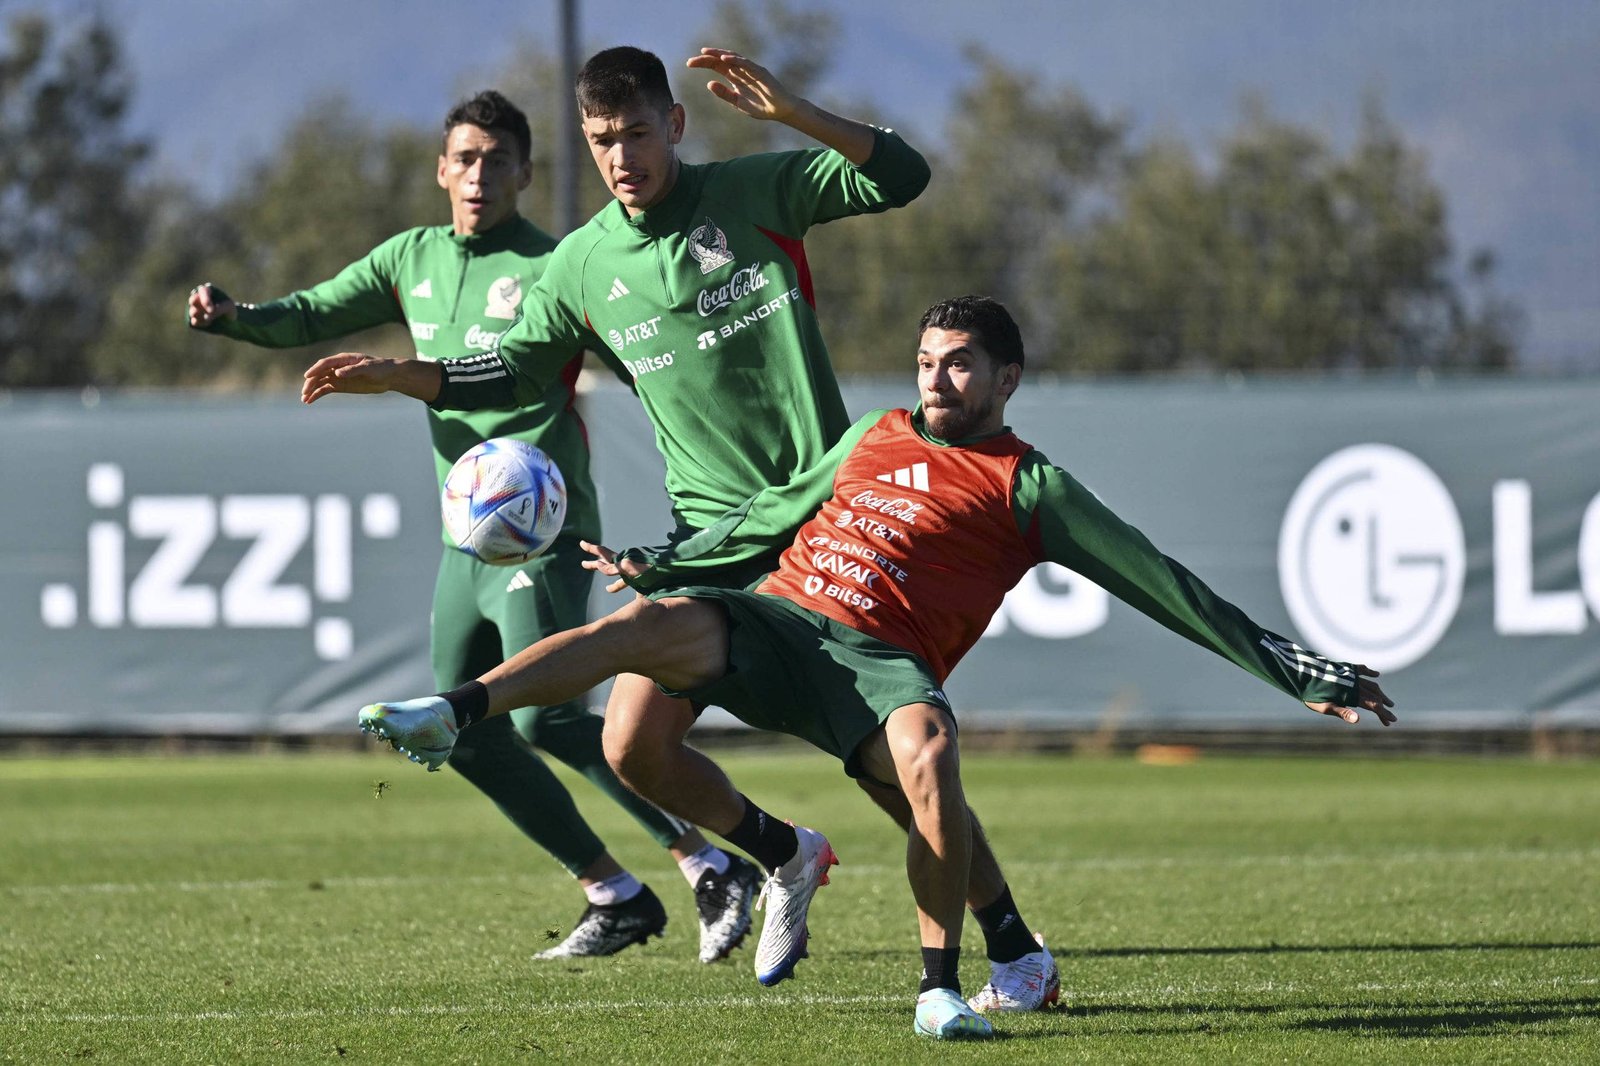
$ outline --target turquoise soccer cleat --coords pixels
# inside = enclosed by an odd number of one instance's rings
[[[432,772],[440,769],[451,755],[458,733],[454,711],[446,700],[436,695],[397,703],[382,703],[365,706],[359,713],[358,722],[361,729],[388,741],[398,752]]]
[[[995,1036],[992,1024],[985,1018],[971,1009],[959,994],[950,989],[935,988],[918,995],[915,1018],[915,1031],[919,1035],[940,1039],[986,1039]]]

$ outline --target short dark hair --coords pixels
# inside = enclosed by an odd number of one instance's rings
[[[1007,309],[996,300],[985,296],[967,295],[940,301],[928,309],[921,318],[918,328],[918,343],[925,331],[934,328],[970,333],[985,351],[1001,366],[1012,364],[1025,367],[1025,352],[1019,328]]]
[[[444,138],[447,143],[451,130],[461,125],[472,125],[488,131],[494,131],[509,135],[516,143],[519,161],[526,162],[531,159],[531,134],[528,121],[524,113],[501,94],[492,90],[485,90],[468,99],[457,104],[447,115],[444,122]]]
[[[580,70],[575,83],[576,98],[582,116],[608,118],[618,114],[635,101],[641,101],[664,111],[672,106],[674,100],[663,62],[653,53],[632,46],[620,46],[604,50],[591,57]]]

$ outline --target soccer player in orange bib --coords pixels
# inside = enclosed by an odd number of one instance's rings
[[[921,1035],[944,1038],[992,1036],[992,1024],[961,997],[957,972],[974,828],[959,776],[955,713],[941,686],[976,641],[1005,594],[1034,565],[1048,560],[1071,568],[1175,632],[1224,657],[1315,710],[1355,724],[1363,708],[1389,726],[1393,705],[1366,666],[1332,662],[1253,622],[1005,427],[1004,406],[1020,382],[1025,355],[1017,324],[996,301],[970,296],[940,302],[923,315],[917,337],[919,408],[874,411],[857,422],[819,464],[786,485],[765,490],[695,536],[660,551],[588,548],[597,558],[585,564],[645,594],[607,618],[541,641],[463,687],[437,696],[362,709],[361,725],[430,767],[448,758],[457,729],[517,706],[560,701],[624,670],[650,677],[668,694],[725,708],[751,725],[796,735],[841,759],[848,775],[902,791],[913,813],[906,868],[919,913],[923,966],[914,1024]],[[755,855],[791,848],[792,828],[749,802],[713,764],[686,748],[672,783],[647,798]],[[786,543],[779,567],[752,591],[694,584],[696,569],[726,565]],[[785,930],[763,930],[763,942],[803,950],[807,907],[826,868],[767,917],[784,916]],[[631,739],[607,737],[608,754]]]

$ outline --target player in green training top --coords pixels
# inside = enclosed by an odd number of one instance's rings
[[[586,63],[575,86],[584,132],[597,167],[616,201],[560,243],[545,274],[524,300],[521,316],[490,353],[434,363],[344,354],[323,359],[307,371],[303,395],[308,403],[334,392],[401,392],[428,401],[437,409],[538,401],[571,346],[587,344],[609,349],[631,370],[666,462],[668,491],[678,526],[673,539],[685,539],[761,488],[784,483],[819,460],[849,424],[818,325],[803,238],[812,225],[905,205],[925,188],[930,173],[924,159],[895,133],[838,117],[791,93],[762,66],[727,50],[704,48],[687,65],[721,76],[709,86],[718,98],[756,119],[780,121],[816,139],[823,147],[697,165],[681,161],[676,151],[687,120],[657,56],[622,46],[600,52]],[[605,741],[624,780],[645,793],[679,772],[678,761],[711,763],[683,742],[698,713],[688,701],[667,698],[644,677],[621,677],[614,687],[606,716]],[[1020,920],[993,852],[981,838],[974,850],[973,903],[993,963],[1002,967],[1040,951]],[[773,568],[776,551],[701,578],[739,588]],[[866,783],[864,789],[905,828],[911,816],[899,792]],[[757,976],[766,984],[788,977],[792,957],[768,968],[758,947]],[[1002,1009],[1035,1009],[1054,993],[1049,983],[1027,998],[1000,1002]]]
[[[977,640],[1008,589],[1040,561],[1066,565],[1180,635],[1221,655],[1316,711],[1356,723],[1361,709],[1392,725],[1391,703],[1366,667],[1329,661],[1258,625],[1103,505],[1089,490],[1013,434],[1003,421],[1006,403],[1020,381],[1024,357],[1021,335],[1006,310],[992,300],[966,296],[930,307],[919,325],[917,410],[872,411],[853,426],[820,464],[791,483],[761,492],[693,539],[662,551],[614,554],[596,546],[594,567],[652,594],[578,631],[549,638],[468,685],[438,696],[362,709],[360,722],[429,765],[445,758],[458,731],[521,702],[586,689],[618,670],[638,671],[673,693],[726,708],[754,726],[791,733],[840,758],[849,774],[899,786],[916,813],[907,869],[919,913],[923,974],[915,1014],[916,1032],[940,1038],[991,1036],[993,1026],[961,998],[957,967],[974,829],[961,791],[954,711],[942,688],[947,676]],[[685,774],[651,794],[758,857],[786,853],[798,832],[803,862],[769,883],[768,927],[780,919],[803,951],[808,907],[832,857],[826,846],[749,805],[724,776]],[[751,591],[698,584],[698,572],[766,552],[787,543],[779,568]],[[1045,969],[1037,959],[1005,977],[1017,987],[1042,981]]]
[[[490,348],[515,319],[523,296],[546,269],[557,241],[517,213],[517,196],[531,181],[529,126],[523,113],[497,92],[483,92],[449,112],[436,178],[450,199],[452,223],[401,232],[321,285],[260,305],[236,303],[213,284],[198,285],[189,298],[190,325],[268,347],[291,347],[342,336],[386,322],[407,325],[421,360]],[[606,763],[601,742],[602,721],[576,699],[549,706],[531,706],[465,735],[449,763],[492,799],[517,826],[578,878],[590,903],[569,937],[542,957],[610,954],[662,931],[667,915],[654,893],[616,863],[579,813],[566,789],[528,744],[535,745],[576,769],[632,814],[660,844],[670,848],[695,891],[701,927],[700,958],[709,963],[727,955],[747,934],[757,875],[749,862],[708,845],[698,831],[658,810],[621,784]],[[574,385],[582,360],[581,339],[563,346],[547,387],[524,403],[473,412],[428,412],[439,480],[462,453],[486,438],[507,437],[528,441],[553,457],[566,479],[569,509],[563,534],[547,552],[515,569],[489,566],[447,546],[442,553],[432,607],[432,660],[437,683],[448,688],[468,679],[539,638],[584,623],[590,582],[579,543],[600,536],[600,519],[584,425],[574,407]]]

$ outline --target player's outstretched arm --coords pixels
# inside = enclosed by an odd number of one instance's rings
[[[711,79],[706,86],[712,94],[744,114],[759,120],[780,122],[838,152],[857,166],[864,165],[872,155],[876,141],[872,126],[834,114],[791,92],[775,75],[753,60],[723,48],[705,47],[687,61],[688,68],[711,71],[726,80]]]
[[[1379,676],[1379,672],[1361,664],[1350,664],[1357,675],[1357,682],[1355,706],[1347,706],[1328,701],[1315,702],[1306,700],[1306,706],[1317,713],[1338,717],[1350,724],[1357,724],[1360,716],[1359,711],[1363,709],[1373,713],[1386,728],[1398,720],[1391,709],[1395,704],[1384,692],[1375,679]]]
[[[219,287],[209,282],[202,282],[190,291],[187,303],[187,321],[190,328],[206,330],[219,319],[237,317],[237,303]]]
[[[431,404],[437,397],[443,384],[443,371],[438,363],[423,360],[381,358],[350,352],[321,358],[305,372],[302,388],[302,403],[310,404],[331,393],[372,394],[396,391]]]

